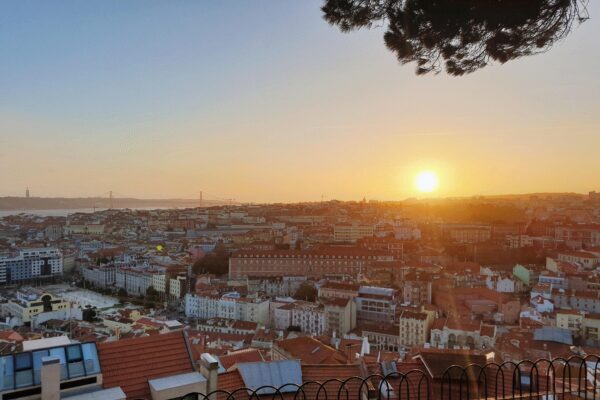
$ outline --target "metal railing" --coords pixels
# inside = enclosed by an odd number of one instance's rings
[[[396,372],[385,375],[375,374],[364,377],[355,376],[344,379],[331,379],[322,382],[308,381],[301,385],[289,384],[278,387],[267,385],[255,388],[242,387],[231,391],[217,390],[208,394],[190,393],[181,399],[186,400],[250,400],[254,399],[283,400],[364,400],[373,399],[394,400],[441,399],[446,400],[461,399],[526,399],[547,400],[570,399],[600,399],[599,372],[600,356],[591,355],[584,357],[574,356],[567,359],[562,358],[515,362],[493,363],[482,365],[472,364],[464,366],[453,365],[444,370],[441,375],[432,377],[429,371],[417,369],[402,373]]]

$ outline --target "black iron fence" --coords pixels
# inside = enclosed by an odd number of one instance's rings
[[[254,399],[283,400],[343,400],[382,399],[386,400],[441,399],[445,400],[462,399],[530,399],[547,400],[570,399],[600,399],[600,388],[598,384],[600,357],[594,355],[584,357],[574,356],[567,359],[562,358],[515,362],[493,363],[482,365],[471,364],[464,366],[452,365],[439,374],[425,369],[417,369],[402,373],[396,371],[386,375],[375,374],[363,377],[354,376],[343,379],[330,379],[322,382],[308,381],[301,385],[289,384],[278,387],[267,385],[254,388],[241,387],[234,390],[217,390],[208,394],[192,393],[184,396],[183,400],[250,400]]]

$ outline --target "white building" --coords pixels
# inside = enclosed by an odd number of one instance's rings
[[[128,295],[145,295],[148,288],[153,285],[153,275],[156,273],[162,273],[162,271],[153,271],[127,268],[116,269],[115,280],[115,286],[120,289],[124,289]]]
[[[81,270],[84,280],[93,285],[100,288],[109,288],[114,287],[116,278],[116,267],[113,265],[107,265],[103,266],[90,266],[82,267]]]
[[[515,280],[508,277],[504,277],[496,274],[497,275],[488,275],[486,278],[486,285],[488,288],[497,292],[506,293],[516,293],[519,289],[519,283]]]
[[[307,280],[307,276],[283,276],[285,277],[278,278],[266,279],[261,282],[261,290],[263,290],[267,296],[273,297],[278,296],[283,297],[290,296],[294,295],[300,286]]]
[[[492,325],[485,325],[480,321],[465,320],[445,318],[438,318],[433,323],[431,330],[431,345],[436,348],[453,349],[489,349],[494,346],[496,338],[496,327]]]
[[[301,331],[315,335],[322,335],[328,330],[326,321],[327,321],[323,305],[307,302],[295,302],[292,309],[291,324],[292,326],[299,327]]]
[[[323,335],[328,329],[326,315],[323,304],[301,301],[297,301],[278,307],[275,311],[275,329],[284,330],[290,327],[298,328],[302,332],[317,335]]]
[[[20,250],[17,255],[0,257],[0,284],[13,283],[18,283],[35,279],[44,279],[62,275],[64,266],[62,253],[59,249],[52,247],[42,247],[40,248],[25,248]]]
[[[177,276],[169,279],[169,294],[172,299],[181,299],[186,292],[187,286],[187,278],[184,276]]]
[[[268,326],[269,320],[269,301],[262,299],[253,299],[239,296],[239,293],[229,293],[222,296],[186,294],[185,299],[185,312],[186,316],[202,319],[220,318],[224,318],[255,322],[263,326]]]
[[[167,291],[167,277],[166,273],[156,273],[152,275],[152,286],[161,296],[165,296]]]
[[[554,304],[549,300],[540,295],[531,298],[530,302],[532,306],[537,312],[542,313],[549,313],[553,312],[554,308]]]

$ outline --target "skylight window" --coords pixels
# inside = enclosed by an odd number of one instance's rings
[[[95,375],[101,373],[96,346],[94,343],[83,343],[25,352],[0,357],[0,391],[19,389],[32,386],[36,386],[41,384],[41,380],[42,358],[49,356],[58,357],[61,368],[61,381],[65,381],[84,376]]]

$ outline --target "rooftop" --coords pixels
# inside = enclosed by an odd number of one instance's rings
[[[113,342],[107,342],[100,344],[99,349],[100,361],[103,368],[104,388],[121,387],[126,394],[128,398],[145,398],[150,395],[149,380],[190,372],[193,372],[192,363],[187,347],[183,332],[173,332],[165,334],[131,339],[124,339]]]

